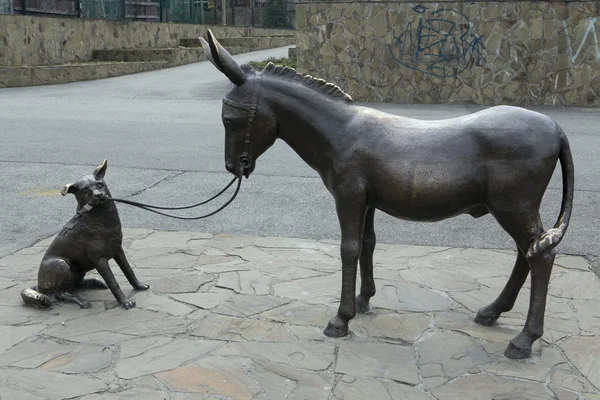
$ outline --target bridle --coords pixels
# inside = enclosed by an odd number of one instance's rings
[[[242,169],[242,176],[244,171],[247,170],[252,165],[253,159],[250,153],[251,137],[252,129],[258,107],[258,103],[260,91],[260,80],[263,74],[258,74],[251,81],[253,82],[252,95],[250,103],[237,102],[224,97],[223,97],[222,102],[227,106],[238,109],[248,111],[248,118],[246,126],[246,133],[244,141],[244,146],[242,154],[239,156],[238,161]]]
[[[243,110],[248,111],[248,121],[246,127],[243,152],[238,159],[238,161],[242,169],[239,177],[234,177],[228,185],[216,195],[207,200],[189,206],[173,207],[154,206],[129,200],[113,198],[109,196],[108,200],[119,202],[130,205],[161,215],[173,218],[185,220],[196,220],[206,218],[219,212],[231,203],[236,197],[239,191],[244,174],[252,165],[253,159],[250,153],[252,129],[258,107],[261,74],[257,74],[252,81],[253,83],[251,103],[236,102],[225,97],[222,99],[223,103],[231,107]],[[168,210],[181,210],[194,208],[207,203],[217,198],[229,188],[237,178],[238,182],[237,187],[232,197],[222,206],[213,212],[197,217],[181,217],[157,211],[157,209]]]

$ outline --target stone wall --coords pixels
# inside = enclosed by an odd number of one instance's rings
[[[75,19],[25,16],[19,15],[0,15],[0,66],[10,67],[23,65],[30,66],[63,64],[91,60],[93,50],[140,48],[178,48],[180,39],[196,38],[202,35],[206,35],[207,29],[211,29],[217,38],[224,38],[254,36],[283,36],[293,34],[293,31],[272,29],[184,24]]]
[[[484,104],[600,106],[600,50],[598,46],[600,27],[596,21],[600,10],[600,1],[467,2],[327,2],[300,3],[297,8],[297,68],[299,72],[310,74],[338,84],[356,100],[367,101],[413,103],[465,103]]]
[[[167,68],[173,66],[173,64],[165,61],[159,62],[132,62],[110,63],[83,63],[43,66],[0,67],[0,88],[44,85],[57,84],[107,78]]]

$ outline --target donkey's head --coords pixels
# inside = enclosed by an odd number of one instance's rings
[[[261,73],[253,70],[251,66],[244,64],[240,66],[215,38],[212,32],[208,29],[208,41],[199,37],[209,61],[230,80],[233,84],[223,99],[222,118],[225,129],[225,162],[227,170],[237,176],[245,175],[247,179],[255,167],[256,159],[273,145],[277,137],[277,123],[273,112],[267,103],[261,100],[259,94]]]

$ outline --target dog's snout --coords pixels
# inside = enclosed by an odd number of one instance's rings
[[[93,193],[94,198],[101,198],[105,197],[104,193],[102,191],[98,190],[94,190]]]

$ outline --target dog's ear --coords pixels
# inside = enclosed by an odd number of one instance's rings
[[[62,196],[66,196],[66,194],[71,193],[75,193],[77,189],[74,183],[73,183],[65,185],[61,192]]]
[[[97,167],[93,172],[93,174],[97,180],[102,179],[104,178],[107,166],[107,160],[105,159],[102,164]]]

